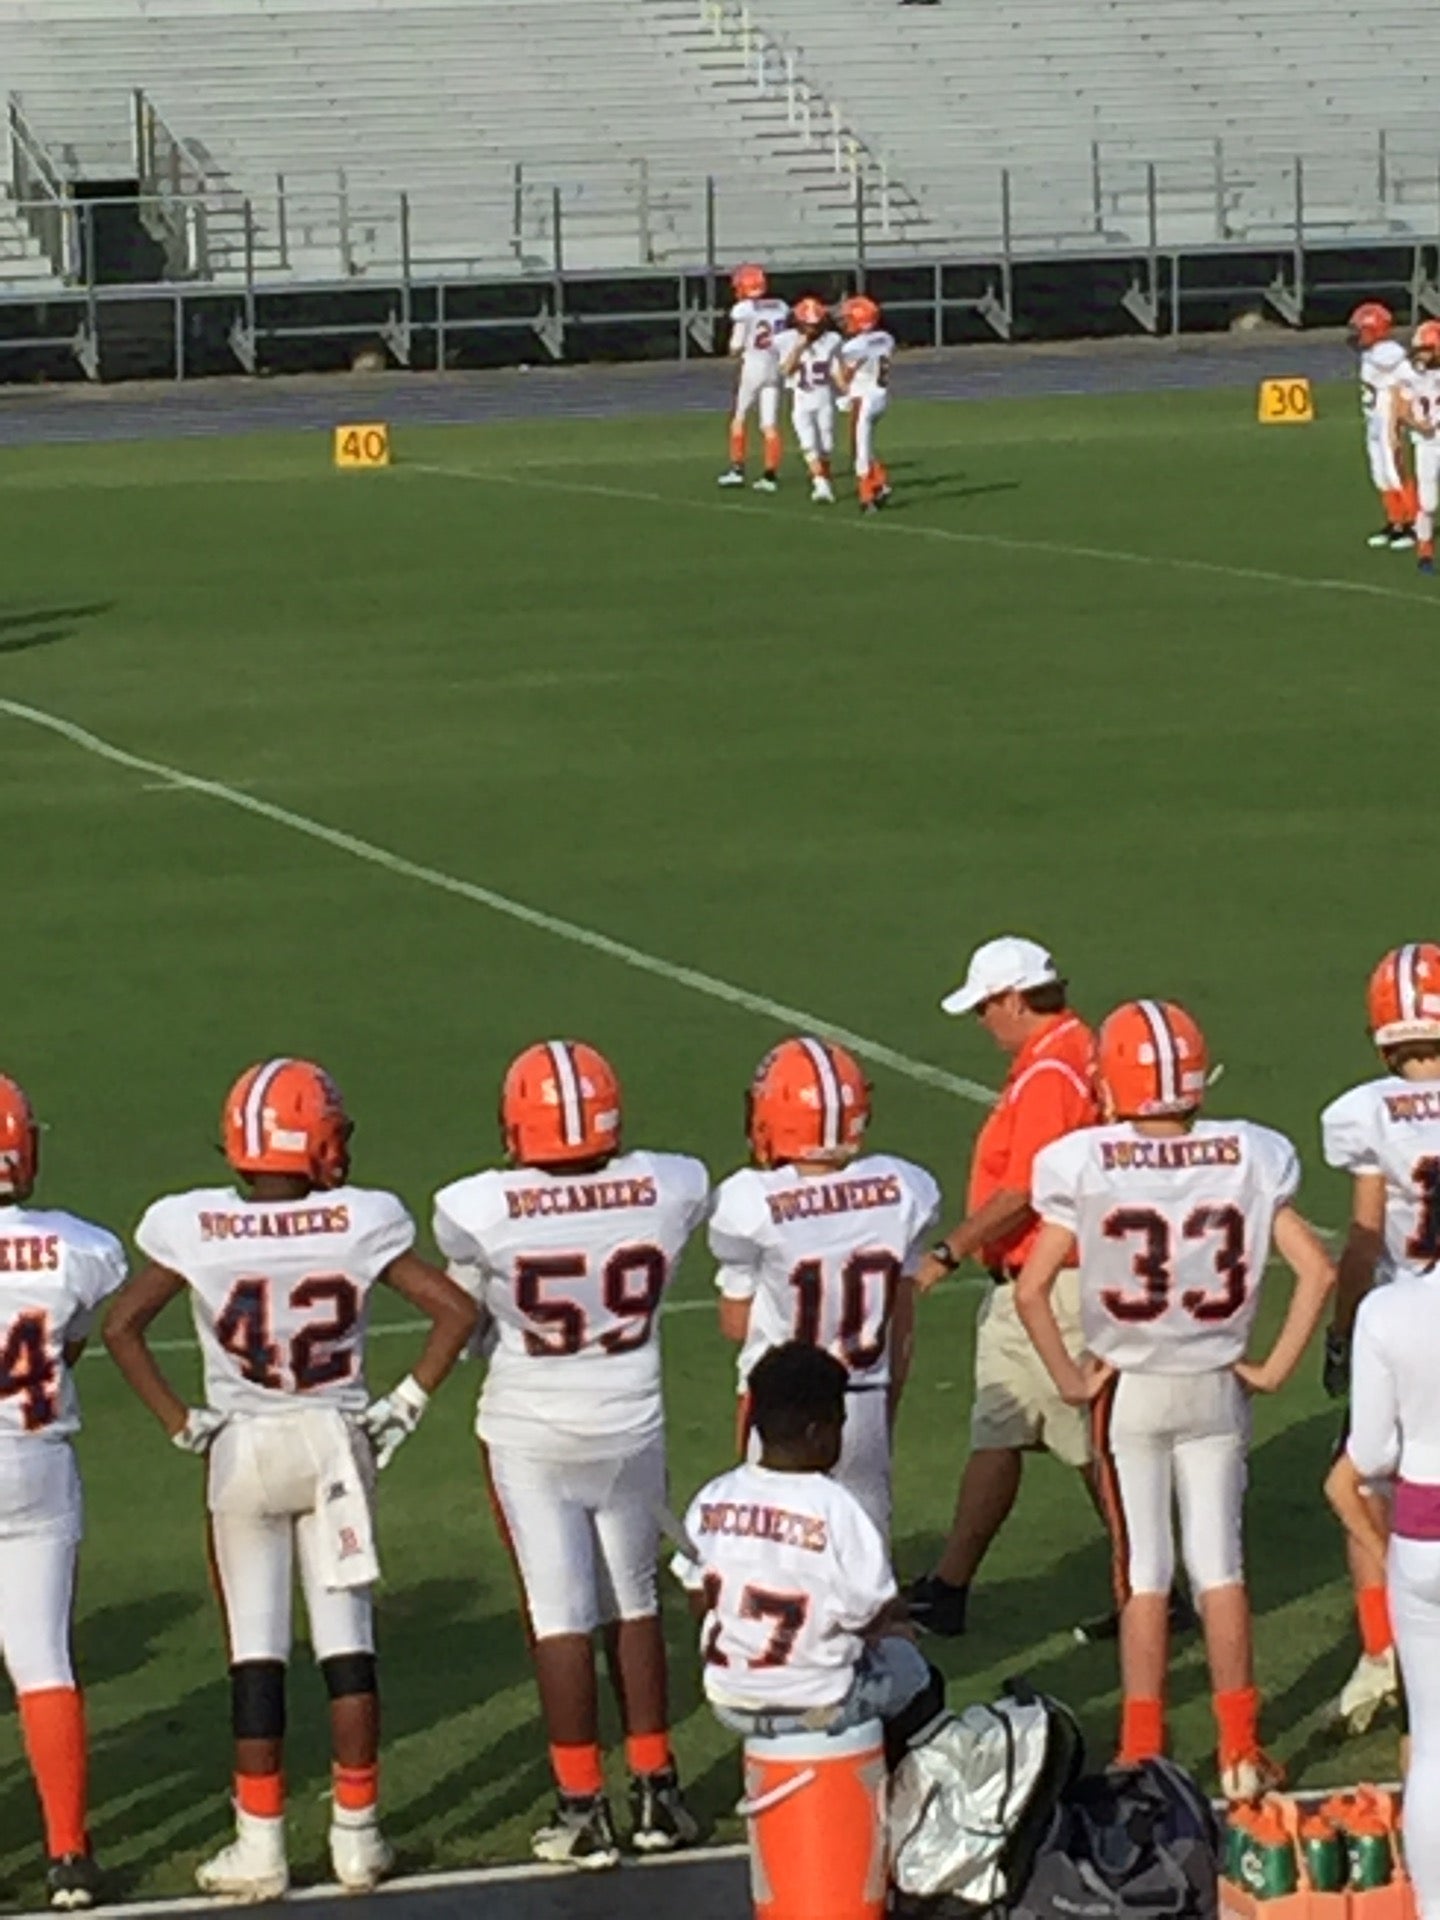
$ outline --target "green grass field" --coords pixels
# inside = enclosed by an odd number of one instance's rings
[[[973,942],[1012,927],[1053,943],[1089,1013],[1140,990],[1184,998],[1229,1068],[1216,1103],[1291,1130],[1310,1164],[1306,1205],[1327,1226],[1343,1220],[1344,1193],[1318,1164],[1318,1107],[1370,1068],[1363,1028],[1364,974],[1387,944],[1434,932],[1434,683],[1440,602],[1408,560],[1363,549],[1372,510],[1349,393],[1321,393],[1321,423],[1300,432],[1259,431],[1250,393],[908,406],[885,423],[899,508],[877,522],[809,507],[798,479],[774,502],[716,493],[723,432],[701,417],[406,432],[391,473],[335,476],[323,437],[5,452],[0,470],[7,533],[0,699],[62,716],[132,754],[200,776],[984,1083],[1001,1073],[982,1034],[936,1010]],[[496,1082],[512,1050],[553,1030],[590,1037],[623,1069],[632,1139],[701,1153],[718,1175],[742,1157],[741,1089],[778,1022],[224,802],[101,758],[0,708],[4,869],[0,1063],[26,1081],[49,1122],[44,1193],[126,1231],[156,1192],[211,1180],[220,1094],[248,1060],[283,1049],[328,1062],[358,1118],[357,1178],[398,1187],[424,1219],[435,1186],[494,1154]],[[89,1521],[78,1635],[93,1720],[97,1846],[126,1894],[176,1893],[227,1825],[227,1683],[203,1565],[198,1468],[171,1451],[100,1358],[82,1366]],[[387,1477],[382,1498],[388,1824],[411,1870],[515,1857],[548,1789],[512,1586],[484,1505],[469,1434],[476,1380],[460,1375]],[[1259,1416],[1250,1527],[1261,1668],[1274,1747],[1310,1783],[1394,1769],[1393,1734],[1335,1749],[1319,1723],[1353,1656],[1339,1543],[1318,1502],[1332,1425],[1315,1367]],[[938,1651],[960,1699],[1023,1669],[1077,1705],[1103,1757],[1116,1702],[1113,1648],[1076,1649],[1067,1629],[1106,1601],[1106,1551],[1069,1475],[1039,1460],[972,1605],[972,1634]],[[974,1284],[926,1302],[898,1457],[898,1562],[922,1568],[945,1521],[965,1443]],[[706,1306],[708,1273],[693,1255],[665,1330],[677,1498],[729,1460],[733,1373]],[[977,1107],[894,1067],[876,1066],[876,1140],[933,1165],[958,1208]],[[680,1755],[699,1807],[725,1830],[738,1779],[732,1747],[699,1707],[690,1631],[677,1605],[671,1619]],[[293,1851],[301,1873],[321,1873],[326,1772],[319,1682],[302,1660],[292,1692]],[[0,1895],[34,1904],[39,1832],[12,1720],[0,1727]],[[1193,1641],[1174,1672],[1179,1755],[1208,1767],[1208,1689]],[[371,1377],[388,1384],[414,1349],[401,1333],[376,1341]]]

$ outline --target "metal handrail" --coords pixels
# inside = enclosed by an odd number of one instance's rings
[[[7,104],[8,172],[10,194],[18,211],[57,275],[66,281],[76,278],[81,270],[79,233],[68,182],[25,116],[18,94],[10,93]]]

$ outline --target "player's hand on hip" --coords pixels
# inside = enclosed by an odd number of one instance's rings
[[[1062,1390],[1062,1398],[1070,1405],[1084,1407],[1094,1402],[1115,1376],[1116,1370],[1112,1364],[1087,1353],[1077,1365],[1075,1379]]]
[[[1346,1398],[1350,1388],[1351,1339],[1349,1335],[1332,1326],[1325,1335],[1322,1377],[1323,1389],[1332,1400]]]
[[[1281,1383],[1272,1372],[1267,1364],[1250,1361],[1242,1361],[1235,1364],[1232,1370],[1248,1393],[1255,1394],[1267,1394],[1275,1392]]]
[[[183,1452],[199,1456],[206,1454],[220,1432],[228,1423],[228,1416],[208,1407],[187,1409],[184,1424],[170,1436],[173,1444]]]
[[[384,1471],[400,1447],[418,1425],[429,1403],[429,1395],[412,1376],[407,1376],[390,1393],[374,1401],[361,1417],[361,1425],[374,1447],[376,1468]]]

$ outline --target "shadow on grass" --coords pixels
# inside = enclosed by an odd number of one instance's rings
[[[0,613],[0,655],[16,654],[60,643],[72,637],[81,622],[102,616],[112,610],[113,602],[39,608],[30,612]]]

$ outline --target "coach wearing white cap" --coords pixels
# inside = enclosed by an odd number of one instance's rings
[[[975,1141],[965,1219],[927,1254],[915,1277],[923,1293],[972,1256],[992,1280],[979,1317],[970,1453],[960,1487],[951,1532],[936,1571],[913,1583],[908,1596],[917,1621],[942,1635],[964,1632],[969,1585],[1019,1493],[1024,1452],[1043,1448],[1090,1477],[1090,1451],[1086,1413],[1062,1401],[1016,1314],[1011,1286],[1040,1227],[1029,1201],[1032,1163],[1042,1148],[1067,1132],[1096,1122],[1093,1034],[1067,1004],[1066,986],[1048,950],[1029,938],[1003,935],[980,946],[971,957],[964,982],[940,1002],[946,1014],[975,1017],[1011,1062],[1006,1082]],[[1080,1349],[1078,1277],[1072,1270],[1056,1287],[1057,1311],[1077,1353]]]

